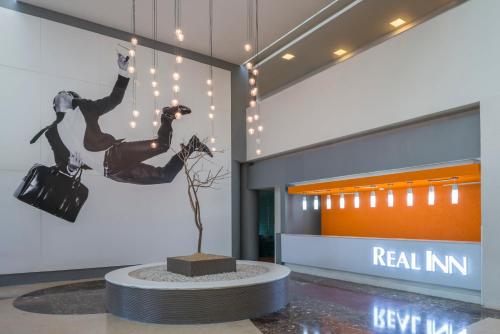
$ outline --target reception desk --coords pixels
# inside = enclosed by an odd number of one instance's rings
[[[312,235],[282,234],[281,241],[282,261],[287,264],[292,264],[373,276],[472,290],[481,290],[481,246],[479,242],[458,242],[394,239],[343,237]]]

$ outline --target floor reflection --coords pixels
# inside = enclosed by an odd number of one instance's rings
[[[293,273],[290,282],[290,304],[284,311],[251,321],[264,333],[335,334],[365,334],[372,333],[403,334],[467,334],[466,326],[488,317],[493,318],[500,318],[500,312],[482,308],[479,305],[387,289],[339,281],[307,275]]]

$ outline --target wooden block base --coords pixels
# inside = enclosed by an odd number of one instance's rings
[[[197,253],[189,256],[167,257],[167,270],[171,272],[191,277],[216,274],[228,272],[236,272],[236,258],[232,257],[223,256],[200,253]]]

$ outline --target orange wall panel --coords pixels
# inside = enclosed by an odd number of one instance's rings
[[[377,199],[377,204],[375,208],[370,208],[370,192],[360,192],[360,208],[354,209],[354,195],[345,195],[346,205],[344,209],[339,209],[339,196],[332,196],[332,210],[326,210],[326,195],[322,196],[321,217],[321,229],[323,235],[345,236],[379,238],[391,238],[437,240],[460,241],[480,242],[481,234],[480,184],[459,186],[459,203],[455,205],[451,204],[451,187],[435,186],[436,201],[434,206],[428,206],[427,201],[428,187],[413,188],[414,198],[414,207],[406,207],[406,189],[394,189],[394,208],[387,207],[387,191],[376,191]]]

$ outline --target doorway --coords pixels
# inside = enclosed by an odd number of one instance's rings
[[[258,226],[259,248],[259,261],[271,262],[275,263],[275,233],[274,190],[270,189],[271,190],[258,190]]]

